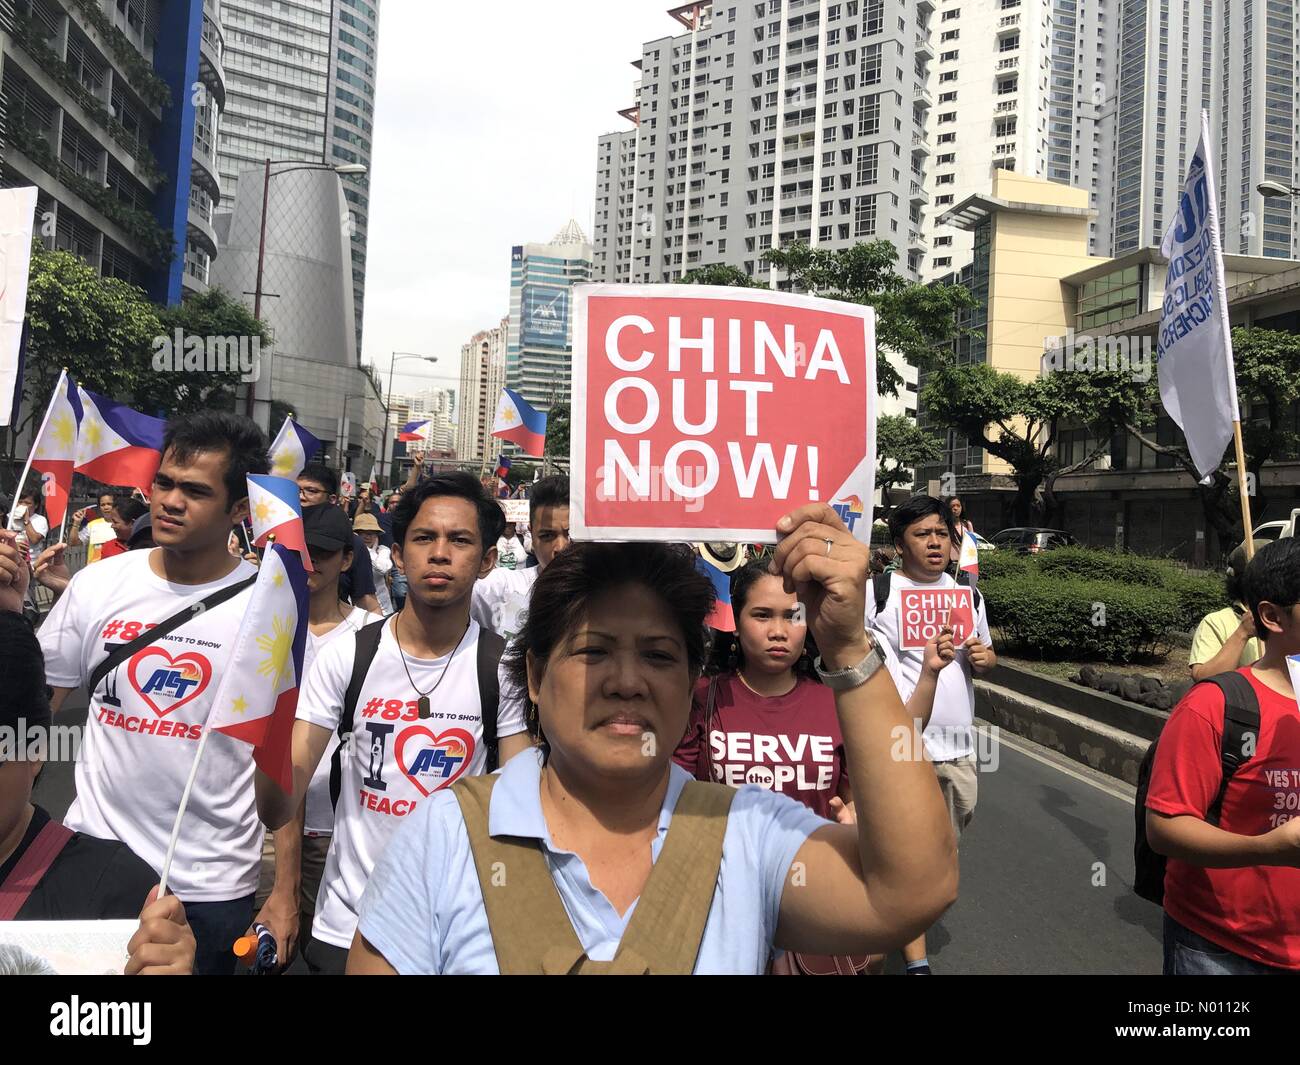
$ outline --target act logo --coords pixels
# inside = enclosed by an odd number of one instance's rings
[[[425,797],[450,784],[464,773],[472,759],[475,748],[474,738],[463,729],[451,728],[438,735],[426,726],[416,725],[405,730],[398,739],[395,750],[398,765],[403,773]]]
[[[864,511],[863,501],[855,495],[850,497],[845,501],[835,501],[831,503],[832,508],[844,523],[849,531],[853,531],[857,520],[862,518]]]
[[[142,650],[131,659],[127,668],[128,678],[132,686],[154,713],[161,718],[201,695],[209,684],[212,674],[211,664],[206,657],[195,652],[185,652],[173,657],[155,645]]]

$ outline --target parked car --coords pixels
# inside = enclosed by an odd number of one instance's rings
[[[1022,554],[1033,554],[1060,547],[1077,545],[1077,540],[1066,531],[1036,527],[1019,527],[1001,530],[993,536],[992,542],[995,547],[1015,551]]]
[[[1253,539],[1272,541],[1297,535],[1297,526],[1300,522],[1300,509],[1293,510],[1289,519],[1264,523],[1254,528]]]
[[[977,532],[971,532],[975,539],[978,552],[997,550],[997,545],[986,539]]]

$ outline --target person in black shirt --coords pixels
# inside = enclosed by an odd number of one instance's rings
[[[0,733],[6,740],[0,744],[0,914],[17,921],[139,919],[140,925],[128,946],[127,974],[189,974],[193,969],[195,941],[180,900],[172,894],[157,900],[158,876],[124,844],[69,831],[52,823],[48,813],[31,802],[32,788],[52,743],[50,703],[41,649],[26,619],[12,609],[19,602],[28,577],[24,566],[16,574],[5,564],[16,550],[11,534],[0,532]],[[33,885],[31,878],[44,867]]]
[[[369,554],[359,536],[353,536],[352,565],[340,576],[339,589],[340,599],[376,614],[382,613],[376,594],[373,571]],[[323,505],[338,505],[338,478],[334,472],[321,463],[306,465],[297,478],[301,508]]]

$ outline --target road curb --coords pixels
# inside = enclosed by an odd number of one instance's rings
[[[1137,771],[1150,743],[1147,739],[999,685],[977,679],[975,683],[976,715],[1013,734],[1020,736],[1100,772],[1135,786],[1137,782]]]

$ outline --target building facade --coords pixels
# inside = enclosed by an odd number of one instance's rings
[[[35,185],[39,195],[34,231],[48,247],[72,251],[103,273],[141,286],[155,302],[176,303],[186,291],[201,290],[208,262],[216,251],[208,211],[219,186],[210,151],[211,131],[225,99],[220,43],[211,30],[217,5],[213,0],[100,0],[17,0],[0,5],[0,74],[6,114],[1,182],[6,187]]]
[[[507,316],[494,328],[477,333],[462,347],[457,410],[456,455],[463,462],[487,462],[497,443],[490,435],[500,393],[506,382],[507,347],[510,334],[510,320]]]
[[[922,276],[929,281],[969,265],[973,255],[971,233],[938,221],[951,206],[987,190],[993,171],[1006,170],[1086,189],[1094,210],[1109,204],[1110,172],[1105,109],[1112,98],[1118,23],[1113,0],[938,0],[932,32],[937,59],[931,82],[937,105],[928,113],[926,136],[931,150],[924,183],[934,207],[925,228],[927,262]],[[1109,244],[1108,230],[1094,219],[1088,224],[1092,250]]]
[[[1124,0],[1118,6],[1120,18],[1119,63],[1114,142],[1115,180],[1111,225],[1116,256],[1161,242],[1167,224],[1176,211],[1187,164],[1199,137],[1201,109],[1209,110],[1218,183],[1224,253],[1283,258],[1300,257],[1293,200],[1263,198],[1255,189],[1264,178],[1288,185],[1296,183],[1296,73],[1298,60],[1295,4],[1282,0]]]
[[[830,248],[846,248],[864,240],[883,238],[898,247],[901,271],[916,279],[922,267],[928,117],[933,105],[929,73],[934,54],[930,38],[935,4],[929,0],[782,0],[729,4],[692,4],[669,12],[686,31],[643,44],[631,106],[619,113],[632,122],[633,131],[605,135],[598,143],[595,245],[599,277],[615,282],[670,281],[697,267],[724,263],[781,284],[762,262],[763,251],[798,240]]]
[[[393,435],[404,425],[412,421],[426,420],[430,422],[427,449],[445,453],[456,453],[458,427],[456,423],[457,395],[455,389],[437,389],[411,395],[393,395],[390,402],[389,430]]]
[[[270,4],[260,0],[223,0],[221,14],[225,40],[229,103],[222,120],[219,157],[223,193],[220,210],[232,211],[241,173],[272,162],[314,162],[331,165],[352,164],[371,165],[379,0],[307,0]],[[369,207],[369,172],[345,185],[346,204],[333,224],[343,229],[351,242],[354,323],[359,351],[361,342]]]
[[[569,402],[571,377],[573,286],[592,280],[593,248],[576,222],[571,220],[549,243],[517,246],[512,249],[508,346],[506,357],[506,386],[520,393],[525,401],[540,411],[549,411],[555,404]],[[497,400],[492,396],[493,410]]]

